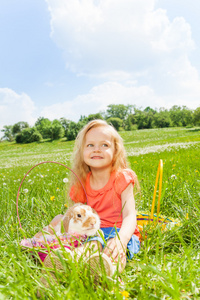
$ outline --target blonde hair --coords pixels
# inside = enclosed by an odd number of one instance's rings
[[[117,172],[128,167],[128,164],[126,156],[126,152],[124,147],[122,138],[121,137],[113,126],[108,124],[106,121],[98,119],[91,121],[82,128],[82,129],[77,136],[73,153],[73,161],[72,168],[75,173],[81,180],[84,186],[85,184],[86,176],[90,170],[89,166],[85,164],[83,157],[83,150],[86,136],[87,132],[94,128],[101,127],[106,127],[109,131],[113,140],[115,149],[111,171],[117,171]],[[70,186],[72,186],[78,183],[79,186],[79,184],[78,180],[75,176],[71,176],[71,182]]]

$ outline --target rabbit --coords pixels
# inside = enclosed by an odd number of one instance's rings
[[[61,225],[63,222],[63,227],[65,232],[68,233],[76,233],[82,235],[93,236],[100,228],[100,219],[96,211],[88,205],[80,203],[77,203],[68,209],[66,213],[63,215],[58,215],[53,219],[49,225],[43,228],[43,231],[47,231],[49,233],[53,235],[56,233],[57,235],[61,234]],[[38,238],[43,236],[43,232],[39,232],[33,237]]]

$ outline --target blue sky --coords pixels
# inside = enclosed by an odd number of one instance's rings
[[[164,107],[168,109],[174,105],[185,105],[189,108],[194,109],[200,106],[200,40],[199,36],[200,18],[200,0],[194,0],[91,0],[0,0],[0,130],[5,125],[12,125],[19,121],[26,121],[32,126],[39,116],[47,117],[51,120],[63,117],[76,121],[83,115],[105,111],[108,104],[132,104],[142,108],[149,106],[156,108]]]

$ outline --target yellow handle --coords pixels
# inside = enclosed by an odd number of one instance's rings
[[[153,219],[153,216],[155,204],[156,192],[157,192],[158,180],[159,180],[159,190],[158,199],[157,210],[157,214],[159,214],[160,210],[160,201],[162,188],[162,184],[163,168],[163,163],[162,159],[160,159],[157,172],[156,180],[154,190],[152,206],[151,211],[151,219]],[[159,178],[159,176],[160,177],[160,181]]]

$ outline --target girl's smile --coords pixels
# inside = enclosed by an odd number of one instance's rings
[[[86,135],[83,154],[84,161],[89,167],[94,169],[111,168],[114,154],[114,144],[109,132],[108,129],[103,126],[99,126],[99,127],[92,128]]]

